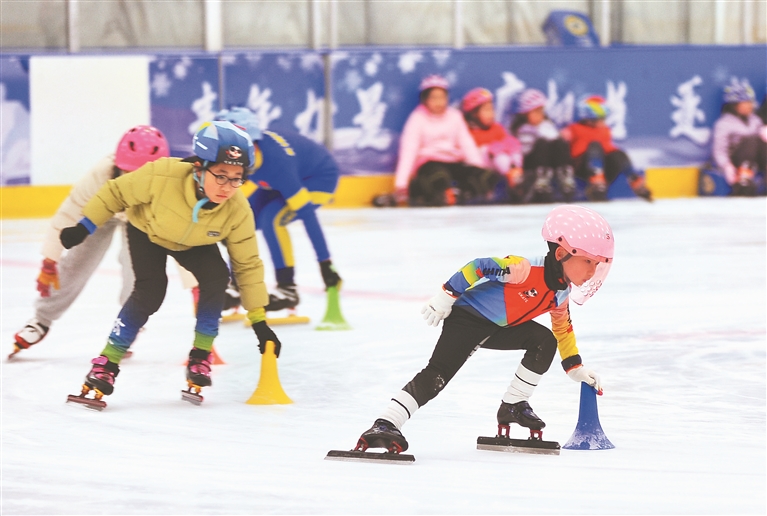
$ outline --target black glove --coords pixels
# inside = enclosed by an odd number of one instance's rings
[[[323,280],[326,286],[326,289],[331,287],[338,286],[340,287],[341,279],[331,261],[332,260],[328,260],[320,262],[320,267]]]
[[[83,242],[90,233],[89,231],[82,223],[79,223],[75,226],[62,229],[60,236],[60,240],[65,249],[69,249]]]
[[[261,321],[251,325],[259,341],[259,349],[261,354],[265,353],[266,346],[266,342],[270,341],[274,342],[275,347],[274,351],[276,356],[279,357],[281,348],[281,343],[275,334],[265,321]]]

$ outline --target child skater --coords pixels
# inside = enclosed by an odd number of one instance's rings
[[[333,265],[328,247],[317,213],[320,207],[332,201],[339,179],[339,168],[329,152],[325,147],[299,134],[269,131],[261,131],[255,115],[246,108],[236,107],[217,114],[216,119],[229,121],[242,127],[247,131],[255,147],[256,165],[242,189],[249,202],[253,212],[257,229],[261,230],[270,252],[275,270],[277,288],[270,295],[266,311],[276,311],[295,308],[300,303],[294,276],[294,259],[291,241],[287,228],[288,224],[297,220],[301,220],[314,249],[325,287],[340,287],[341,279]]]
[[[37,281],[37,289],[40,294],[34,304],[35,314],[15,336],[14,350],[11,356],[40,342],[48,333],[54,321],[60,318],[77,298],[100,263],[111,244],[114,233],[119,228],[123,235],[123,244],[120,248],[119,260],[122,266],[122,288],[119,302],[125,303],[133,287],[134,278],[125,238],[125,214],[119,213],[107,221],[81,246],[65,254],[59,239],[59,233],[65,227],[75,224],[83,217],[82,208],[109,179],[114,179],[137,169],[146,163],[170,155],[168,142],[159,130],[151,126],[139,125],[128,130],[122,137],[114,153],[103,158],[77,183],[51,219],[42,248],[43,262]]]
[[[570,141],[572,158],[575,162],[575,174],[587,182],[586,195],[590,201],[607,201],[607,192],[609,185],[616,180],[620,173],[624,173],[630,186],[637,196],[649,201],[651,200],[651,193],[645,185],[644,177],[635,171],[627,154],[614,145],[609,127],[605,124],[605,119],[609,113],[604,98],[597,96],[588,96],[579,100],[576,107],[577,122],[570,124],[562,133],[565,138]]]
[[[767,158],[767,144],[762,136],[764,124],[760,118],[754,113],[756,97],[753,89],[747,82],[741,83],[735,81],[724,89],[724,102],[721,115],[714,125],[713,132],[713,158],[719,168],[723,171],[725,179],[732,189],[731,196],[752,196],[757,194],[757,185],[754,177],[765,173]]]
[[[551,202],[553,198],[552,180],[555,176],[560,192],[567,203],[575,196],[576,189],[573,166],[571,161],[569,144],[563,139],[554,123],[546,116],[545,109],[547,98],[544,93],[536,89],[525,89],[518,97],[515,117],[512,122],[511,131],[520,141],[524,158],[523,168],[528,179],[527,199],[536,202]]]
[[[492,192],[499,180],[498,173],[484,168],[483,160],[459,110],[449,106],[449,85],[446,79],[437,75],[430,75],[423,79],[419,86],[420,104],[409,116],[401,134],[399,154],[395,175],[395,191],[393,196],[379,196],[374,201],[375,206],[383,206],[401,204],[409,200],[411,205],[422,206],[439,206],[455,204],[460,201],[482,201]],[[453,186],[457,187],[461,194],[460,200],[455,198]]]
[[[259,257],[252,213],[245,197],[239,189],[255,161],[253,146],[247,133],[228,122],[218,121],[203,125],[193,138],[194,156],[185,159],[165,158],[145,165],[132,173],[108,182],[83,208],[83,217],[76,226],[62,229],[60,238],[64,248],[69,249],[81,243],[116,213],[126,210],[128,218],[127,237],[135,278],[134,290],[120,312],[101,355],[92,361],[93,367],[86,376],[81,398],[72,400],[91,405],[93,401],[84,397],[91,390],[95,391],[96,400],[113,392],[120,361],[149,317],[161,307],[167,287],[166,260],[169,255],[196,277],[200,287],[195,331],[186,374],[190,388],[199,393],[201,388],[211,385],[211,349],[218,330],[225,290],[229,281],[229,270],[220,253],[217,242],[225,243],[248,317],[259,341],[260,352],[264,353],[267,340],[274,342],[277,356],[282,345],[266,323],[264,308],[269,298],[263,280],[263,265]]]
[[[532,430],[542,430],[546,425],[533,411],[528,401],[543,375],[549,368],[558,348],[566,374],[576,382],[585,382],[601,392],[600,377],[582,364],[570,319],[569,298],[581,305],[595,294],[604,281],[613,261],[614,239],[609,225],[599,214],[587,208],[573,205],[561,205],[552,210],[545,220],[542,234],[549,247],[548,255],[529,259],[513,255],[502,258],[479,258],[471,261],[450,278],[422,310],[427,323],[435,326],[444,319],[442,331],[428,365],[397,393],[371,428],[362,434],[356,449],[385,448],[395,453],[407,450],[408,444],[401,431],[403,425],[417,410],[439,394],[476,349],[524,350],[525,354],[502,400],[497,416],[499,426],[515,423]],[[532,319],[547,312],[551,313],[552,331]]]
[[[494,170],[506,178],[512,202],[521,202],[520,188],[523,182],[522,155],[519,141],[507,132],[505,128],[495,121],[495,113],[493,101],[493,94],[485,88],[476,88],[469,91],[462,99],[461,108],[470,132],[484,160],[484,168]]]

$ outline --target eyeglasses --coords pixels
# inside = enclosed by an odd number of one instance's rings
[[[214,177],[217,184],[222,186],[228,183],[234,188],[240,188],[245,182],[247,180],[241,177],[231,178],[225,175],[220,175],[213,173],[210,169],[206,169],[208,173],[209,173]]]

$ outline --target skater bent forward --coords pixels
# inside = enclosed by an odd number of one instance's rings
[[[135,275],[134,290],[120,312],[102,354],[92,361],[93,367],[86,377],[82,397],[91,389],[96,390],[96,399],[112,393],[121,360],[147,320],[161,306],[167,285],[166,260],[169,255],[196,277],[200,287],[200,293],[193,344],[187,368],[187,380],[192,391],[211,385],[210,373],[211,353],[214,339],[218,333],[219,320],[229,279],[229,271],[216,243],[225,242],[240,289],[242,301],[263,353],[267,341],[273,341],[278,355],[281,344],[266,323],[264,310],[268,297],[263,278],[263,265],[259,257],[252,213],[247,201],[238,188],[254,164],[254,148],[247,133],[228,122],[213,122],[202,126],[193,139],[194,156],[184,159],[164,158],[144,166],[128,175],[109,181],[83,209],[84,218],[76,225],[61,231],[61,242],[67,250],[79,244],[115,213],[126,210],[129,222],[127,230],[129,248]]]
[[[596,212],[580,206],[564,205],[553,209],[545,221],[542,232],[550,250],[546,256],[529,259],[517,256],[501,258],[481,258],[471,261],[449,279],[438,293],[421,309],[428,324],[435,326],[444,319],[442,332],[427,366],[396,394],[374,425],[361,436],[357,449],[386,448],[395,453],[406,450],[408,444],[401,432],[402,426],[417,410],[439,394],[471,355],[479,348],[505,350],[524,350],[525,354],[502,399],[497,415],[498,425],[515,423],[538,432],[546,425],[533,411],[528,401],[543,375],[549,368],[558,348],[566,374],[576,382],[585,382],[601,392],[600,377],[582,364],[570,318],[569,298],[581,305],[594,295],[606,277],[613,260],[613,236],[608,223]],[[552,331],[534,321],[535,316],[551,313]]]

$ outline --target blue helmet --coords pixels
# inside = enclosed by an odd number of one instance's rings
[[[740,82],[733,79],[730,85],[724,88],[724,92],[723,99],[725,103],[754,102],[756,101],[756,96],[753,89],[747,80]]]
[[[220,111],[215,115],[215,120],[222,121],[227,121],[244,129],[253,140],[260,140],[262,137],[262,132],[260,128],[259,122],[255,114],[247,108],[241,107],[235,107]]]
[[[609,114],[609,109],[605,103],[605,99],[599,96],[594,95],[582,98],[577,102],[576,109],[576,117],[578,121],[585,120],[605,119]]]
[[[251,139],[245,131],[226,121],[214,121],[203,124],[194,135],[193,142],[193,151],[195,155],[209,163],[222,163],[242,166],[247,171],[255,165],[255,153],[253,144]]]

